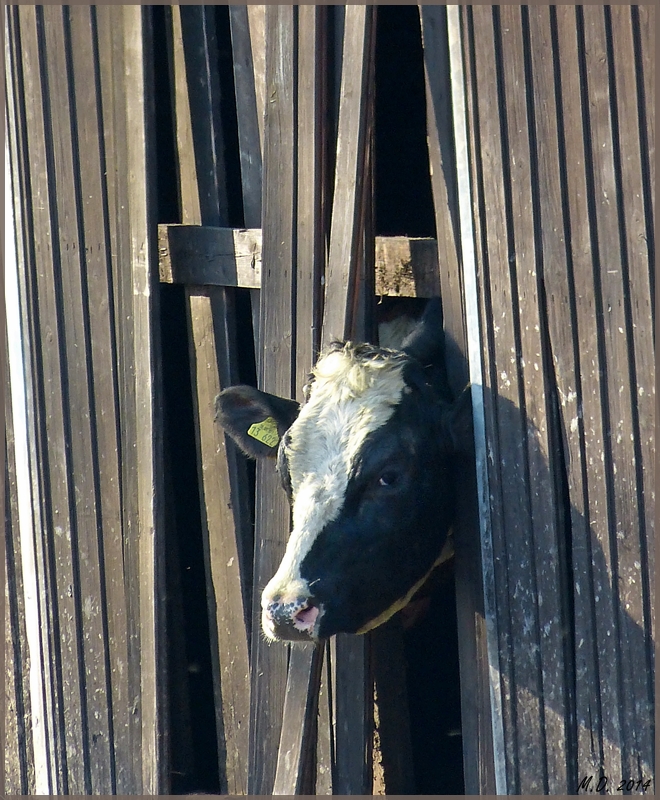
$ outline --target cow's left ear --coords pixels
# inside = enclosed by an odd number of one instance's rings
[[[241,385],[231,387],[221,392],[216,399],[216,420],[247,455],[253,458],[276,457],[279,441],[298,416],[300,407],[297,402],[266,393],[250,386]]]

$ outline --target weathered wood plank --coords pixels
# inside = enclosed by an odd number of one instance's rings
[[[584,460],[579,405],[582,392],[580,368],[575,346],[575,332],[578,328],[572,255],[570,251],[571,241],[579,247],[585,243],[578,240],[579,228],[572,234],[564,199],[564,164],[571,170],[580,170],[580,155],[574,151],[567,152],[565,135],[560,116],[546,110],[560,108],[561,98],[556,95],[554,67],[560,56],[553,46],[556,19],[549,9],[538,9],[529,17],[530,33],[531,67],[536,111],[534,122],[536,139],[544,155],[537,159],[537,171],[540,224],[539,252],[542,260],[550,343],[553,359],[552,369],[557,387],[560,421],[565,450],[566,481],[570,502],[566,522],[570,524],[572,543],[566,556],[572,558],[574,579],[568,576],[565,591],[574,598],[571,649],[576,678],[572,693],[576,726],[569,752],[569,791],[577,791],[577,763],[581,772],[597,774],[600,768],[599,744],[594,734],[598,727],[598,689],[596,685],[596,664],[591,632],[593,623],[584,579],[591,569],[589,557],[589,533],[585,509]],[[568,93],[578,91],[576,85],[566,82],[562,89]]]
[[[189,325],[191,334],[190,354],[194,391],[195,418],[201,444],[199,455],[199,477],[204,533],[204,549],[207,566],[207,590],[209,614],[214,623],[211,627],[211,653],[215,676],[214,686],[221,727],[218,734],[223,751],[221,764],[225,773],[224,780],[231,794],[244,794],[246,790],[249,705],[249,625],[245,578],[251,553],[243,550],[249,536],[250,515],[246,503],[244,464],[233,445],[215,423],[214,401],[221,390],[236,382],[235,323],[230,292],[211,287],[191,290],[188,296]]]
[[[123,786],[125,794],[142,793],[141,670],[140,620],[139,598],[140,570],[138,524],[138,463],[135,445],[140,430],[136,416],[135,393],[133,287],[130,250],[130,223],[126,209],[130,176],[127,150],[122,144],[127,141],[125,60],[121,9],[98,5],[95,10],[101,119],[105,167],[105,186],[113,304],[111,309],[119,368],[117,372],[120,487],[122,522],[122,548],[127,626],[127,654],[128,717],[126,730],[117,734],[127,738],[127,760],[116,770],[117,792]]]
[[[545,325],[540,274],[542,267],[535,234],[540,221],[536,217],[538,204],[534,195],[537,166],[536,152],[531,151],[529,133],[534,107],[528,107],[526,96],[519,89],[530,81],[526,70],[529,51],[521,10],[514,6],[502,6],[500,18],[501,42],[503,56],[509,183],[507,187],[513,225],[511,244],[515,287],[514,313],[518,320],[520,342],[517,346],[518,364],[514,366],[513,352],[509,360],[510,370],[519,369],[522,383],[521,412],[527,427],[524,456],[531,521],[533,588],[541,673],[544,732],[545,791],[554,794],[568,791],[567,776],[568,755],[565,725],[568,716],[564,633],[568,614],[562,577],[566,566],[561,560],[563,532],[560,527],[560,500],[553,475],[555,446],[551,428],[552,387],[547,382],[549,354],[544,346]],[[537,113],[544,114],[543,103]],[[517,735],[522,740],[520,724]]]
[[[167,793],[169,776],[165,772],[163,712],[165,708],[163,669],[165,661],[164,621],[165,607],[159,601],[164,589],[162,409],[160,391],[160,371],[156,355],[158,349],[157,328],[152,321],[158,317],[157,293],[153,291],[157,274],[153,170],[152,83],[149,72],[151,35],[148,12],[140,7],[128,6],[122,9],[126,95],[126,126],[129,172],[134,178],[128,185],[127,195],[130,231],[129,250],[133,281],[133,300],[134,348],[132,362],[135,366],[135,410],[140,426],[136,444],[140,582],[140,618],[142,749],[142,791],[150,794]]]
[[[241,170],[241,181],[244,215],[243,222],[246,227],[261,227],[263,119],[264,107],[263,89],[264,81],[263,71],[257,75],[257,69],[263,69],[263,29],[259,38],[254,28],[256,24],[255,13],[261,7],[233,6],[229,7],[231,34]],[[251,295],[252,319],[256,362],[258,366],[260,307],[260,293],[252,290]],[[263,21],[263,12],[259,18]],[[261,66],[256,66],[260,60]]]
[[[636,536],[622,523],[627,534],[619,549],[620,637],[622,650],[627,654],[624,660],[625,682],[631,695],[625,759],[627,771],[633,776],[639,768],[637,761],[642,758],[641,773],[648,775],[652,769],[654,748],[652,735],[655,613],[654,558],[655,437],[652,423],[655,402],[655,361],[653,337],[652,287],[649,280],[652,252],[648,242],[643,197],[642,143],[639,133],[647,123],[647,113],[640,113],[632,64],[635,59],[634,37],[630,9],[613,5],[606,14],[606,36],[611,25],[611,44],[610,58],[614,63],[617,117],[612,120],[617,135],[614,155],[622,209],[618,214],[621,230],[622,270],[620,289],[624,304],[631,422],[634,439],[627,443],[625,458],[636,468],[628,477],[634,479],[637,505]],[[646,661],[646,669],[629,669],[626,665]]]
[[[484,620],[476,626],[478,636],[483,637],[482,646],[487,649],[488,669],[488,685],[492,738],[485,738],[485,759],[480,762],[480,783],[491,780],[497,793],[508,793],[505,741],[506,709],[499,659],[499,629],[495,571],[494,525],[498,524],[499,507],[491,503],[487,427],[489,423],[484,376],[489,369],[490,359],[488,351],[482,344],[486,329],[480,288],[483,274],[484,244],[479,229],[479,223],[484,205],[483,191],[479,181],[480,173],[479,119],[475,87],[476,71],[472,9],[450,8],[448,12],[452,85],[452,100],[456,138],[457,177],[459,197],[462,263],[466,309],[466,335],[468,346],[475,447],[474,458],[479,507],[481,569],[484,604]],[[486,764],[492,764],[494,774],[488,774]],[[456,32],[460,26],[460,38]]]
[[[640,553],[640,499],[636,491],[637,473],[633,408],[639,401],[632,377],[628,338],[633,332],[627,300],[629,289],[627,277],[626,247],[616,202],[620,179],[617,162],[616,121],[613,117],[613,98],[609,87],[608,12],[585,6],[584,13],[584,32],[586,81],[589,103],[589,123],[593,164],[593,221],[597,235],[597,248],[594,254],[594,277],[602,311],[600,341],[607,385],[602,411],[607,438],[605,445],[605,478],[612,516],[609,538],[608,568],[616,620],[603,619],[603,633],[619,640],[616,667],[620,683],[621,755],[616,757],[619,771],[636,779],[649,772],[652,758],[650,738],[645,735],[650,721],[645,677],[640,678],[639,660],[646,657],[643,628],[642,574],[638,565],[643,559]],[[632,196],[624,197],[624,208],[632,202]],[[634,232],[624,227],[626,239]]]
[[[107,233],[106,181],[103,172],[105,150],[100,134],[98,82],[89,76],[98,76],[97,26],[94,10],[81,7],[72,7],[69,13],[77,151],[80,167],[80,209],[84,271],[88,301],[85,311],[88,320],[90,346],[89,355],[93,377],[91,389],[92,434],[97,460],[95,467],[97,474],[98,508],[103,531],[101,543],[104,593],[101,612],[107,621],[107,658],[110,674],[112,721],[112,745],[115,791],[121,793],[131,785],[126,778],[127,766],[130,762],[130,741],[128,736],[130,708],[127,680],[128,651],[127,644],[128,633],[122,536],[118,429],[117,424],[118,414],[117,356],[112,304],[113,290],[109,263],[110,249]]]
[[[376,238],[375,253],[375,290],[377,295],[412,297],[432,297],[439,295],[438,246],[437,240],[432,238],[380,237]]]
[[[468,384],[463,315],[462,283],[459,270],[458,223],[458,207],[455,171],[454,140],[451,116],[451,94],[446,7],[424,5],[419,7],[424,52],[425,86],[427,107],[429,162],[433,192],[438,253],[436,257],[438,266],[429,277],[428,294],[419,291],[419,296],[430,296],[441,294],[446,334],[457,344],[464,358],[448,363],[448,376],[452,390],[457,395]]]
[[[25,699],[28,745],[28,785],[34,793],[51,792],[61,781],[61,768],[53,708],[57,703],[54,692],[51,625],[48,604],[46,600],[49,569],[42,570],[37,576],[36,563],[48,563],[43,557],[44,540],[42,523],[41,476],[28,465],[39,463],[41,405],[38,401],[37,373],[31,342],[36,341],[37,320],[31,310],[34,306],[34,271],[31,241],[31,215],[29,161],[27,146],[25,103],[31,101],[24,91],[18,8],[8,9],[5,36],[8,67],[6,118],[8,135],[5,146],[6,192],[11,185],[11,201],[5,205],[5,220],[11,220],[7,227],[16,235],[7,237],[5,248],[5,300],[7,307],[6,343],[8,347],[6,400],[11,393],[12,413],[11,428],[19,432],[14,441],[14,453],[21,465],[21,475],[15,477],[21,484],[16,520],[18,526],[17,554],[20,558],[22,600],[18,598],[25,621],[25,643],[31,654],[31,666],[40,668],[30,669]],[[9,321],[12,308],[16,316],[22,314],[22,325]],[[20,376],[11,377],[16,368]]]
[[[5,466],[4,489],[5,551],[5,625],[4,650],[5,664],[5,738],[4,787],[8,794],[27,795],[35,792],[35,756],[33,748],[31,691],[30,682],[31,657],[26,626],[25,601],[25,588],[23,578],[13,416],[11,402],[11,391],[5,390]],[[9,368],[8,348],[5,347],[5,367]],[[7,268],[14,269],[13,265],[7,264]]]
[[[295,100],[294,94],[295,10],[289,6],[269,6],[266,11],[266,84],[268,103],[264,132],[263,261],[263,292],[270,300],[261,307],[261,344],[259,385],[261,389],[286,397],[294,396],[293,339],[295,328],[294,287],[293,271],[294,266],[296,166],[290,154],[294,152]],[[257,482],[252,643],[252,673],[248,790],[252,794],[267,794],[273,792],[286,684],[287,650],[284,646],[268,646],[260,632],[260,594],[267,581],[272,577],[282,557],[289,530],[289,507],[272,464],[259,462],[257,466]]]
[[[209,285],[250,288],[261,288],[261,229],[236,229],[186,224],[180,225],[158,225],[160,278],[162,282],[195,285]]]
[[[314,736],[317,721],[319,689],[323,664],[323,645],[304,644],[292,647],[289,663],[277,766],[272,795],[288,795],[309,794],[314,788],[305,784],[309,773],[309,766],[315,745]]]
[[[484,330],[488,331],[488,370],[484,377],[487,439],[493,455],[490,465],[491,504],[493,508],[493,548],[502,555],[496,562],[496,587],[500,649],[508,657],[503,660],[501,676],[505,730],[512,731],[529,719],[530,729],[519,746],[511,734],[505,740],[509,791],[543,791],[544,751],[539,721],[542,687],[536,653],[515,632],[523,630],[536,639],[538,635],[534,611],[536,591],[532,581],[533,557],[529,533],[531,526],[529,505],[520,501],[527,496],[523,452],[525,433],[519,410],[522,390],[517,364],[517,334],[512,307],[515,289],[509,265],[510,248],[507,224],[507,198],[502,177],[507,153],[500,126],[501,98],[498,90],[499,54],[495,41],[495,24],[492,8],[473,7],[474,49],[476,68],[476,98],[479,116],[480,156],[483,180],[480,190],[487,199],[487,205],[480,208],[484,252],[484,301],[482,312]],[[525,753],[524,776],[520,774],[519,751]],[[524,694],[517,691],[517,686],[524,686]]]
[[[231,794],[246,794],[248,765],[249,676],[249,611],[248,582],[250,553],[245,552],[250,540],[246,466],[220,428],[214,422],[214,401],[220,390],[237,381],[236,326],[231,288],[186,286],[186,294],[199,472],[199,482],[211,641],[221,786]],[[217,45],[214,30],[207,17],[211,8],[172,8],[176,123],[182,220],[190,226],[217,226],[227,223],[227,202],[217,67]],[[184,226],[171,229],[178,232],[195,230]],[[192,258],[188,249],[186,262]]]
[[[70,489],[67,471],[67,438],[64,426],[63,412],[64,406],[61,354],[59,347],[44,347],[40,354],[40,378],[49,389],[44,395],[44,421],[48,445],[40,455],[47,475],[45,494],[50,500],[50,513],[44,524],[54,532],[48,559],[53,558],[56,584],[52,589],[57,599],[59,638],[55,658],[62,683],[68,690],[66,703],[53,682],[58,705],[64,721],[60,757],[68,756],[65,769],[63,761],[58,783],[62,792],[87,793],[84,769],[84,744],[80,721],[83,717],[81,664],[78,655],[82,646],[76,622],[78,610],[72,589],[76,584],[73,565],[76,560],[71,547],[71,513],[69,505]],[[32,101],[24,106],[30,174],[30,192],[35,201],[32,207],[32,218],[36,272],[35,280],[39,311],[39,325],[38,336],[40,341],[59,341],[61,324],[55,288],[59,285],[53,274],[57,233],[51,218],[52,198],[50,172],[47,160],[47,134],[44,112],[43,88],[35,65],[41,64],[43,42],[40,38],[44,19],[36,8],[22,7],[19,11],[24,92]]]
[[[368,111],[368,90],[371,72],[370,66],[375,28],[373,6],[347,6],[342,62],[342,71],[331,232],[326,273],[323,325],[323,338],[325,342],[347,338],[351,309],[349,303],[353,296],[352,282],[361,245],[359,217],[363,194]]]

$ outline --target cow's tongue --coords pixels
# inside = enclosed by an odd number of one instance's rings
[[[298,612],[294,617],[294,627],[299,630],[303,631],[310,630],[314,625],[319,613],[319,609],[315,606],[311,606]]]

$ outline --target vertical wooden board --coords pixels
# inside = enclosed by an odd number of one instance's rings
[[[454,138],[451,122],[451,97],[446,8],[442,6],[424,5],[419,7],[424,51],[425,83],[428,129],[429,164],[432,182],[438,250],[439,284],[442,300],[445,331],[463,357],[448,364],[449,379],[452,390],[456,396],[468,383],[461,273],[459,269],[458,226],[458,209],[455,171]]]
[[[625,583],[631,572],[639,578],[639,571],[633,565],[640,562],[639,509],[636,488],[636,458],[630,435],[632,419],[631,376],[626,332],[631,330],[626,308],[625,297],[628,287],[625,279],[620,224],[617,205],[618,186],[612,108],[608,74],[609,60],[605,15],[602,9],[584,7],[584,20],[586,80],[589,102],[590,142],[593,160],[593,210],[597,245],[594,275],[602,312],[600,331],[607,390],[603,399],[604,424],[607,435],[605,453],[605,477],[612,515],[609,537],[610,560],[607,564],[617,619],[605,622],[606,632],[618,640],[616,663],[621,689],[619,712],[622,738],[622,772],[636,778],[641,777],[642,766],[628,750],[649,722],[636,718],[639,711],[635,699],[635,673],[639,673],[626,619],[627,607],[635,615],[633,595],[639,595],[641,580],[626,592],[620,582]]]
[[[47,556],[54,561],[57,623],[59,628],[59,644],[57,658],[61,683],[55,690],[59,697],[63,722],[61,752],[67,766],[62,775],[62,791],[84,794],[87,789],[84,766],[84,744],[80,721],[83,715],[81,666],[79,662],[80,632],[76,624],[78,611],[72,590],[76,582],[73,566],[75,560],[71,546],[72,523],[69,504],[68,447],[63,418],[64,403],[61,355],[59,347],[61,325],[53,275],[54,247],[56,234],[51,216],[51,198],[49,164],[46,157],[46,132],[39,69],[42,42],[38,39],[43,22],[37,9],[26,7],[19,10],[23,62],[24,92],[32,100],[25,105],[32,205],[33,242],[36,271],[35,280],[39,313],[39,340],[51,345],[37,351],[39,382],[49,390],[44,394],[44,421],[47,448],[41,456],[46,477],[45,494],[50,500],[49,516],[45,521],[45,527],[52,531],[52,553]],[[68,689],[66,703],[62,690],[64,686]]]
[[[318,710],[318,692],[323,664],[323,644],[306,643],[297,645],[291,649],[276,772],[272,794],[280,795],[314,794],[314,786],[309,785],[310,764],[315,746],[314,736],[316,729]]]
[[[80,627],[84,674],[84,729],[89,761],[89,778],[92,793],[113,792],[109,711],[107,700],[109,685],[107,653],[107,630],[105,624],[100,570],[98,489],[96,482],[97,453],[93,451],[92,408],[90,393],[93,376],[90,367],[91,345],[87,314],[88,291],[84,245],[80,235],[80,163],[74,149],[75,126],[71,77],[71,45],[67,14],[56,7],[44,7],[45,65],[48,82],[48,105],[53,145],[54,183],[57,193],[58,258],[56,262],[55,280],[61,287],[59,312],[63,321],[64,395],[64,423],[70,457],[69,464],[73,506],[72,547],[74,554],[74,596],[79,604],[77,622]]]
[[[646,560],[642,484],[641,445],[638,436],[638,411],[649,410],[649,405],[639,396],[632,341],[634,333],[631,304],[646,300],[646,320],[642,323],[650,334],[650,291],[642,285],[630,285],[630,268],[634,269],[634,253],[627,250],[626,241],[635,233],[631,205],[642,184],[631,185],[634,175],[627,175],[635,143],[625,139],[629,132],[622,118],[618,127],[615,118],[604,119],[593,113],[592,147],[605,141],[595,157],[594,182],[596,198],[596,221],[602,256],[600,279],[604,316],[604,342],[607,365],[608,391],[607,412],[611,450],[610,492],[613,497],[616,535],[616,562],[613,566],[612,580],[615,585],[619,614],[619,638],[624,707],[622,711],[624,769],[639,777],[650,768],[652,748],[648,726],[652,689],[647,677],[633,664],[645,659],[651,669],[651,646],[644,630],[644,605],[648,614],[648,598],[643,598],[645,577],[640,567]],[[590,50],[608,46],[610,16],[606,10],[604,21],[592,19],[591,13],[585,12],[585,36],[587,47],[588,82],[593,69],[590,63]],[[617,199],[624,210],[612,208],[611,191],[623,193]],[[613,227],[619,223],[616,257],[609,251],[615,244]],[[626,52],[622,32],[616,32],[614,41]],[[610,100],[610,115],[616,108],[612,86]],[[632,68],[632,64],[625,64],[622,54],[621,69]],[[592,43],[597,36],[598,43],[595,48]]]
[[[493,11],[486,7],[473,7],[476,66],[476,89],[479,118],[483,193],[487,199],[484,220],[484,322],[488,337],[490,368],[486,385],[487,434],[493,453],[490,463],[490,485],[500,496],[491,496],[491,503],[499,506],[493,528],[494,547],[499,565],[496,575],[500,645],[504,667],[502,673],[505,701],[505,711],[507,771],[512,791],[543,791],[544,749],[540,725],[542,689],[540,666],[537,652],[528,646],[528,636],[538,641],[538,620],[535,613],[534,556],[530,534],[532,526],[525,469],[525,432],[520,409],[523,396],[517,361],[520,357],[517,331],[512,311],[515,298],[515,275],[511,271],[506,199],[503,182],[506,155],[500,126],[501,102],[498,89],[498,64],[502,54],[496,49]],[[520,764],[520,757],[526,762],[523,776]]]
[[[198,454],[200,497],[209,606],[216,701],[216,719],[221,780],[231,795],[247,793],[249,702],[249,582],[251,553],[245,552],[251,538],[246,467],[235,448],[215,422],[214,401],[219,391],[237,381],[236,327],[232,291],[218,286],[207,290],[186,287]],[[222,128],[219,115],[219,91],[216,67],[217,43],[209,25],[208,8],[173,8],[175,103],[183,221],[190,224],[227,225],[227,205]],[[204,92],[188,91],[199,73],[203,76]]]
[[[235,326],[229,293],[216,287],[205,289],[189,289],[187,294],[191,345],[191,362],[196,422],[199,433],[199,473],[206,568],[209,614],[214,623],[211,629],[211,654],[214,665],[216,700],[219,745],[226,789],[231,794],[246,794],[249,706],[249,672],[247,612],[243,581],[247,571],[245,560],[252,555],[243,551],[248,535],[249,516],[243,484],[248,480],[242,472],[245,466],[233,445],[214,421],[214,401],[219,392],[236,381],[232,336]]]
[[[359,217],[364,186],[365,152],[367,129],[368,97],[373,41],[375,35],[374,8],[367,6],[347,6],[342,62],[342,79],[341,86],[331,230],[325,287],[326,300],[323,319],[323,342],[347,338],[354,286],[350,285],[361,245]]]
[[[653,574],[654,550],[654,429],[652,424],[655,396],[652,295],[649,276],[653,251],[647,237],[643,192],[643,147],[639,132],[648,122],[638,107],[635,76],[632,66],[635,60],[633,22],[629,8],[618,6],[611,6],[612,46],[616,86],[621,204],[623,208],[623,254],[629,292],[624,290],[624,303],[630,304],[626,310],[628,343],[631,371],[633,426],[635,439],[634,446],[637,465],[637,490],[640,513],[640,566],[636,567],[634,561],[627,565],[629,571],[623,582],[624,603],[637,607],[628,610],[650,641],[654,641],[654,618],[652,614],[655,596],[654,581],[647,579]],[[635,584],[639,593],[636,602],[624,596]]]
[[[452,390],[456,396],[468,382],[468,356],[465,326],[462,272],[459,268],[458,207],[454,134],[451,125],[452,105],[447,13],[441,6],[419,6],[424,52],[429,156],[439,248],[438,261],[447,351],[447,373]],[[458,627],[460,632],[459,648],[464,780],[467,793],[493,793],[494,789],[488,662],[485,633],[481,627],[484,616],[484,606],[479,538],[476,480],[473,466],[467,458],[461,460],[454,536]]]
[[[566,477],[570,501],[570,517],[574,581],[567,589],[573,597],[573,657],[575,664],[574,712],[575,716],[577,753],[570,756],[568,780],[578,780],[577,771],[598,774],[601,764],[599,739],[600,717],[593,629],[594,623],[589,602],[588,577],[591,570],[589,528],[585,508],[585,458],[581,412],[582,382],[576,341],[581,331],[577,317],[571,243],[585,233],[578,228],[572,238],[568,209],[563,207],[564,171],[567,150],[561,115],[561,97],[555,95],[555,73],[558,69],[558,53],[553,45],[557,21],[549,9],[537,9],[529,15],[532,80],[536,112],[534,120],[538,152],[537,165],[539,208],[541,219],[540,247],[543,266],[550,345],[559,398],[563,437],[565,443]],[[569,784],[569,792],[576,789],[575,784]],[[571,168],[578,169],[578,158]],[[573,87],[564,86],[569,93]]]
[[[266,11],[266,87],[268,102],[264,134],[262,297],[269,297],[261,306],[261,344],[259,385],[262,390],[288,398],[293,394],[294,333],[295,329],[294,294],[295,235],[294,204],[296,190],[294,88],[296,28],[296,12],[291,6],[270,6]],[[252,670],[248,790],[252,794],[269,794],[274,783],[286,683],[287,651],[284,646],[268,646],[260,632],[260,596],[264,586],[274,573],[282,557],[289,530],[289,508],[272,463],[259,462],[257,466],[257,491],[255,515],[255,558],[251,653]]]
[[[650,238],[653,231],[653,225],[655,205],[655,96],[656,92],[655,75],[655,35],[656,31],[655,12],[655,4],[645,4],[633,7],[633,14],[637,17],[638,23],[634,26],[638,39],[639,55],[637,63],[637,71],[641,76],[642,102],[646,112],[641,122],[647,138],[646,143],[647,151],[642,155],[649,175],[648,200],[650,211],[648,225]]]
[[[249,4],[247,9],[250,41],[251,45],[257,112],[257,117],[262,154],[264,145],[264,130],[266,106],[266,6]]]
[[[158,313],[157,296],[154,291],[158,278],[154,208],[152,124],[153,116],[152,78],[150,71],[151,32],[148,13],[138,6],[124,6],[120,17],[123,35],[126,96],[126,133],[128,169],[133,179],[128,185],[127,202],[130,238],[129,249],[133,290],[132,302],[134,346],[131,362],[135,365],[135,413],[140,424],[136,441],[137,477],[137,506],[139,553],[139,599],[141,659],[142,791],[150,794],[167,793],[168,784],[165,759],[164,698],[164,605],[157,603],[164,590],[162,435],[162,413],[160,387],[160,373],[156,357],[158,350],[157,327],[154,323]]]
[[[526,92],[531,75],[527,74],[528,32],[523,27],[523,12],[516,6],[502,6],[500,15],[508,150],[508,187],[513,228],[511,261],[514,269],[515,298],[512,310],[517,319],[519,343],[509,359],[509,369],[519,371],[523,391],[520,412],[525,424],[525,466],[531,518],[530,533],[533,544],[533,590],[542,682],[542,701],[543,739],[545,767],[544,790],[553,794],[567,792],[567,722],[569,710],[567,703],[565,630],[568,610],[565,603],[564,564],[561,560],[563,530],[560,526],[560,509],[552,470],[558,468],[555,459],[555,441],[550,428],[552,387],[547,378],[549,366],[543,340],[545,324],[539,273],[544,265],[537,251],[536,232],[545,224],[538,216],[538,203],[535,194],[538,153],[530,150],[530,128],[536,108],[528,106]],[[544,115],[544,97],[537,112]],[[546,143],[537,142],[539,149]]]
[[[127,667],[126,671],[128,715],[124,732],[118,731],[117,736],[125,735],[127,742],[127,760],[121,765],[117,763],[117,792],[123,785],[125,793],[142,793],[141,681],[140,592],[140,577],[138,523],[138,464],[135,444],[139,431],[135,402],[133,282],[130,251],[130,219],[126,212],[130,174],[127,148],[126,91],[124,59],[122,9],[102,5],[94,7],[97,39],[101,136],[105,162],[105,188],[107,208],[107,232],[110,250],[110,276],[113,306],[110,310],[117,352],[117,398],[119,441],[118,457],[122,523],[122,555],[125,575],[124,584],[126,611]]]
[[[603,388],[596,317],[599,311],[594,282],[592,251],[592,233],[589,207],[588,152],[585,147],[586,132],[581,125],[583,108],[589,103],[584,91],[580,59],[583,48],[577,33],[576,12],[568,8],[557,7],[557,34],[562,92],[563,133],[566,151],[566,191],[570,224],[571,254],[579,352],[581,394],[578,398],[578,423],[570,423],[579,432],[579,408],[582,412],[584,459],[586,477],[585,512],[588,534],[585,540],[574,538],[573,553],[576,578],[574,598],[575,607],[577,671],[590,669],[592,656],[588,643],[594,642],[598,685],[596,698],[590,695],[588,684],[576,682],[579,748],[587,762],[597,759],[604,774],[614,774],[621,770],[619,746],[621,737],[618,709],[620,704],[616,664],[616,646],[610,626],[616,615],[611,584],[611,562],[609,541],[610,511],[607,499],[605,468],[603,452],[606,445],[601,403]],[[591,729],[599,734],[598,752],[592,753]],[[576,505],[582,502],[581,496],[573,496],[570,501]]]
[[[263,94],[263,29],[258,36],[254,28],[256,24],[255,13],[260,20],[264,17],[257,12],[264,7],[230,5],[229,10],[237,116],[241,177],[244,217],[243,222],[246,227],[260,228],[262,223],[261,217],[262,197],[262,158],[264,101]],[[259,351],[260,291],[251,290],[251,303],[256,365],[258,370]]]
[[[229,5],[229,11],[233,59],[234,80],[236,91],[237,116],[244,215],[244,223],[246,227],[261,227],[262,160],[259,112],[263,113],[263,106],[259,110],[257,99],[257,83],[261,77],[256,75],[252,46],[248,13],[248,6]]]
[[[5,695],[5,729],[4,784],[7,794],[26,795],[35,793],[35,756],[33,747],[30,672],[33,661],[30,654],[26,627],[25,604],[19,520],[18,492],[14,445],[14,430],[10,391],[5,387],[5,473],[4,477],[5,543]],[[5,364],[9,367],[9,357],[5,347]]]
[[[319,6],[301,6],[299,10],[298,48],[297,147],[297,189],[296,306],[297,310],[295,391],[297,399],[302,402],[302,389],[308,378],[320,346],[321,282],[324,270],[325,248],[325,129],[327,71],[327,54],[325,50],[327,35],[327,9]]]
[[[97,27],[94,13],[83,7],[72,7],[69,15],[75,108],[77,155],[80,166],[81,225],[83,237],[86,289],[92,375],[91,402],[94,447],[97,458],[97,488],[102,537],[101,546],[103,571],[104,605],[103,614],[107,619],[107,641],[110,676],[112,718],[112,743],[114,755],[116,791],[121,793],[131,785],[125,776],[130,759],[129,720],[129,692],[126,679],[128,660],[127,636],[128,632],[122,535],[118,425],[118,409],[117,348],[112,315],[114,295],[109,262],[111,255],[108,233],[106,180],[102,170],[106,162],[99,116],[98,52],[96,47]]]
[[[622,645],[630,655],[625,658],[638,663],[646,662],[646,670],[636,669],[627,677],[633,697],[635,742],[628,742],[628,770],[642,756],[642,772],[650,773],[653,761],[652,723],[653,705],[654,579],[654,513],[655,483],[654,478],[655,438],[652,424],[655,402],[652,290],[649,280],[650,254],[647,240],[643,198],[642,147],[638,131],[645,123],[644,117],[640,118],[637,104],[634,66],[635,56],[631,13],[626,7],[614,6],[609,8],[617,115],[612,122],[619,136],[615,141],[615,165],[618,171],[622,261],[622,294],[625,312],[627,345],[629,364],[631,428],[633,436],[627,450],[634,454],[637,505],[636,536],[628,530],[618,552],[621,607]]]
[[[17,361],[22,364],[25,399],[23,420],[26,449],[24,456],[27,470],[25,504],[22,513],[25,525],[26,538],[21,547],[26,603],[28,645],[32,653],[39,653],[41,669],[30,674],[35,680],[30,692],[34,757],[34,785],[37,792],[56,790],[63,785],[61,734],[57,721],[59,716],[59,693],[53,675],[56,649],[59,645],[53,634],[53,603],[49,602],[51,583],[50,559],[43,555],[47,544],[43,531],[45,495],[42,472],[39,468],[43,426],[43,403],[40,389],[36,350],[38,314],[34,313],[36,288],[32,228],[30,178],[25,101],[29,97],[24,90],[23,65],[21,50],[21,28],[18,10],[15,6],[8,14],[5,31],[11,80],[7,81],[8,142],[11,179],[14,238],[18,285],[18,298],[13,302],[22,309],[23,325],[20,335],[21,354]],[[36,576],[36,562],[43,566],[40,579]]]

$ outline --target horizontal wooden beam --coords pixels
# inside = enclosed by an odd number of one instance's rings
[[[158,225],[160,282],[193,285],[214,285],[256,289],[261,286],[261,228],[240,229],[190,225]],[[439,282],[437,241],[433,238],[385,237],[376,237],[375,248],[376,294],[385,296],[430,297],[439,294]]]
[[[158,225],[159,260],[160,282],[193,285],[209,285],[250,288],[261,288],[261,229],[239,229],[194,225]]]

